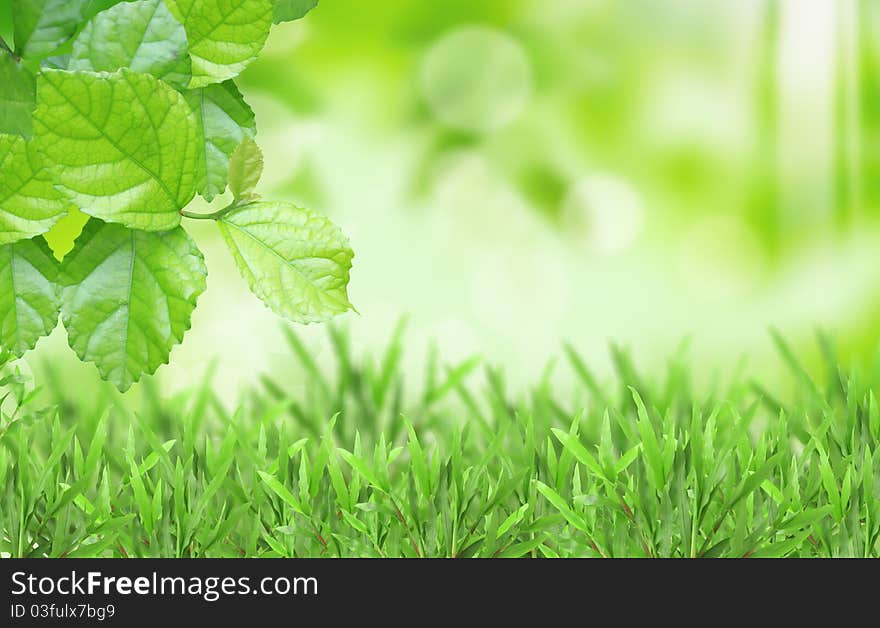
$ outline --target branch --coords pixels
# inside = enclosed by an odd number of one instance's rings
[[[183,217],[198,220],[217,220],[231,209],[227,206],[226,208],[210,213],[197,213],[188,211],[183,209],[179,210],[179,214]]]

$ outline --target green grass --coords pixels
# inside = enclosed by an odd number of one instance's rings
[[[230,411],[216,398],[209,375],[201,386],[168,399],[148,383],[137,403],[105,386],[97,396],[62,395],[59,374],[48,373],[43,391],[27,393],[23,378],[8,364],[0,384],[7,394],[0,429],[0,549],[6,556],[313,557],[353,556],[410,557],[661,557],[880,556],[880,506],[878,501],[880,414],[872,389],[879,378],[840,370],[827,342],[823,344],[829,367],[819,382],[810,378],[781,339],[775,338],[793,376],[794,392],[772,394],[744,375],[697,396],[691,369],[678,359],[656,380],[638,372],[625,352],[613,351],[619,381],[599,382],[574,350],[566,348],[567,365],[580,383],[573,395],[554,393],[552,372],[524,395],[508,393],[502,372],[473,360],[442,368],[433,352],[421,392],[405,394],[400,360],[404,344],[400,329],[380,360],[354,357],[345,332],[330,328],[339,368],[330,376],[319,369],[291,331],[291,360],[298,360],[307,393],[298,399],[285,392],[288,382],[265,378]]]

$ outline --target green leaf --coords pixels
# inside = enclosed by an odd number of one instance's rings
[[[413,475],[423,495],[429,495],[431,492],[431,487],[428,467],[427,458],[414,428],[409,420],[405,419],[409,439],[408,442],[408,447],[410,454]]]
[[[821,455],[819,468],[823,486],[830,502],[833,507],[835,518],[839,521],[844,517],[841,495],[834,472],[832,469],[827,455]]]
[[[356,455],[344,449],[340,448],[336,450],[347,464],[360,474],[369,484],[381,492],[387,493],[391,490],[386,482],[381,479],[369,465]]]
[[[544,536],[539,536],[533,539],[512,545],[498,554],[497,558],[519,558],[526,555],[535,550],[546,540]]]
[[[297,20],[303,17],[318,5],[319,0],[275,0],[274,5],[273,21],[277,24],[283,22]]]
[[[38,339],[49,334],[57,324],[60,307],[60,299],[55,281],[58,266],[47,246],[40,238],[0,246],[0,345],[17,357],[34,347]]]
[[[262,471],[258,471],[259,476],[266,485],[274,493],[296,512],[300,514],[305,514],[303,506],[289,490],[279,481],[273,476]]]
[[[873,519],[876,500],[874,496],[874,480],[873,476],[874,470],[870,448],[866,447],[864,454],[864,460],[862,468],[862,488],[863,500],[868,512]],[[880,459],[880,455],[876,453],[872,457]]]
[[[254,191],[260,180],[263,169],[263,156],[259,147],[253,139],[246,137],[231,156],[229,163],[229,184],[230,190],[237,201],[251,199],[254,195]]]
[[[785,501],[785,497],[781,490],[774,484],[768,480],[764,480],[760,486],[777,504],[781,504]]]
[[[793,530],[812,529],[812,525],[824,518],[833,513],[833,506],[829,504],[821,507],[808,509],[797,513],[779,524],[778,529]]]
[[[810,530],[806,530],[791,538],[781,541],[769,544],[757,550],[751,554],[751,558],[781,558],[786,556],[802,546],[811,533]]]
[[[602,467],[596,459],[581,443],[575,436],[557,428],[550,428],[553,433],[561,443],[565,449],[569,451],[580,463],[584,465],[594,474],[600,478],[607,479],[604,471]]]
[[[190,78],[190,63],[187,54],[187,40],[184,28],[174,17],[161,0],[140,0],[135,2],[124,2],[96,15],[86,26],[74,41],[68,69],[72,70],[115,71],[121,68],[128,68],[136,72],[151,74],[181,88],[186,87]]]
[[[52,181],[44,166],[44,160],[33,143],[16,136],[0,134],[0,246],[47,232],[69,210],[70,205],[53,185]]]
[[[189,87],[196,88],[224,81],[238,75],[257,55],[263,47],[271,26],[273,10],[272,0],[166,0],[168,7],[177,19],[184,25],[189,43],[189,53],[192,60],[192,77]]]
[[[580,515],[573,511],[563,498],[555,491],[550,487],[539,481],[535,481],[536,488],[547,500],[550,504],[560,512],[571,525],[582,532],[589,533],[589,529],[585,521]]]
[[[256,130],[254,113],[244,100],[234,83],[230,80],[223,83],[188,91],[185,96],[194,113],[204,139],[203,150],[199,150],[199,162],[197,172],[197,191],[209,201],[225,191],[230,164],[230,158],[245,139],[254,137]]]
[[[507,533],[512,527],[520,522],[528,509],[532,506],[528,503],[523,505],[508,516],[503,523],[497,527],[497,535],[500,537]]]
[[[616,476],[625,471],[637,458],[642,445],[635,445],[624,454],[620,458],[615,464],[614,469]]]
[[[91,219],[80,236],[73,251],[66,257],[61,269],[62,297],[62,319],[67,330],[70,344],[81,360],[95,363],[102,377],[124,392],[145,373],[151,374],[167,361],[173,345],[179,343],[190,326],[190,321],[198,296],[205,290],[207,273],[202,256],[195,244],[181,228],[162,233],[143,232]]]
[[[7,133],[21,135],[28,138],[32,133],[32,114],[35,107],[35,79],[29,70],[19,64],[10,54],[0,51],[0,83],[3,87],[0,93],[0,133]]]
[[[180,223],[179,211],[194,197],[198,133],[193,113],[180,94],[155,77],[123,69],[113,74],[43,70],[37,80],[37,107],[34,117],[35,139],[46,156],[55,166],[55,183],[83,212],[110,222],[118,222],[132,228],[155,231],[171,229]]]
[[[6,42],[14,42],[13,6],[11,2],[0,2],[0,37]]]
[[[148,535],[152,535],[153,523],[151,501],[147,496],[145,487],[142,479],[138,471],[137,465],[133,459],[129,459],[130,474],[129,479],[140,519]]]
[[[654,489],[659,492],[663,490],[666,482],[666,476],[660,446],[646,408],[639,393],[631,386],[630,390],[637,407],[638,419],[637,427],[642,441],[644,460],[649,473],[648,477]]]
[[[286,203],[255,202],[232,209],[218,219],[218,226],[242,274],[255,294],[276,313],[293,321],[302,323],[321,322],[352,309],[346,293],[353,255],[347,239],[331,221],[321,214]]]
[[[467,377],[477,369],[481,365],[483,361],[480,356],[473,356],[464,360],[455,367],[447,367],[447,376],[443,383],[426,391],[424,399],[426,404],[433,404],[443,399],[451,392],[457,389],[460,389]]]
[[[739,502],[746,498],[758,488],[772,473],[775,468],[783,457],[783,452],[779,452],[764,462],[750,475],[746,475],[740,482],[735,493],[724,504],[720,511],[718,521],[722,521],[727,514],[732,511]]]
[[[129,0],[86,0],[86,1],[82,10],[82,20],[87,21],[99,13],[108,9],[116,5]]]
[[[59,46],[73,36],[83,18],[84,7],[88,4],[88,0],[12,0],[14,19],[14,31],[15,51],[19,56],[39,60],[49,55]]]

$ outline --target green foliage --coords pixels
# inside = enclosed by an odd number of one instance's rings
[[[60,308],[59,291],[56,282],[57,266],[47,245],[40,237],[0,247],[0,344],[15,356],[19,356],[34,347],[38,339],[50,333],[57,324]]]
[[[873,392],[880,384],[876,372],[845,374],[832,357],[822,385],[792,361],[793,384],[768,393],[740,375],[697,394],[687,368],[679,361],[657,380],[636,372],[628,358],[619,354],[619,381],[593,380],[601,395],[580,379],[587,365],[569,348],[578,385],[563,395],[548,377],[520,395],[511,395],[499,370],[487,366],[482,385],[469,361],[442,368],[433,352],[424,388],[405,397],[401,327],[380,359],[354,356],[346,333],[329,329],[339,368],[332,375],[317,367],[299,337],[289,332],[290,350],[300,364],[295,376],[263,375],[261,389],[247,391],[233,411],[217,398],[209,370],[202,384],[167,398],[148,385],[138,403],[103,385],[97,395],[71,396],[68,381],[49,368],[46,391],[29,391],[25,377],[10,366],[0,378],[6,400],[0,422],[0,551],[14,556],[303,557],[880,557],[880,503],[877,491],[880,468],[880,412]]]
[[[257,144],[249,138],[244,138],[230,158],[228,171],[229,175],[229,188],[235,199],[239,202],[251,200],[255,198],[254,192],[262,175],[263,165],[263,156]]]
[[[347,239],[337,227],[321,214],[286,203],[252,202],[233,208],[217,220],[221,233],[241,273],[254,293],[272,310],[293,321],[306,323],[320,321],[352,309],[346,291],[352,258]]]
[[[166,0],[169,9],[184,26],[189,44],[189,54],[192,61],[192,75],[189,86],[195,88],[224,81],[238,75],[260,52],[268,36],[271,25],[273,8],[271,0]]]
[[[282,203],[255,203],[263,159],[254,140],[256,125],[253,113],[232,79],[260,52],[267,38],[275,5],[269,0],[75,0],[12,0],[12,11],[0,14],[0,243],[3,288],[1,347],[18,356],[55,327],[58,316],[57,299],[48,295],[63,293],[62,313],[70,344],[82,360],[94,362],[101,375],[123,390],[168,361],[171,346],[182,341],[198,296],[204,291],[206,271],[199,251],[180,226],[182,217],[216,220],[252,290],[280,315],[302,322],[319,322],[351,309],[346,293],[352,256],[347,240],[326,217]],[[199,215],[184,209],[198,193],[209,201],[226,191],[231,171],[233,203],[213,214]],[[45,256],[47,241],[55,255]]]
[[[318,5],[319,0],[274,0],[273,22],[277,23],[296,20],[303,17]]]
[[[3,88],[0,98],[0,133],[7,133],[21,135],[26,137],[31,135],[32,131],[31,117],[35,104],[35,89],[34,78],[28,69],[20,66],[10,55],[0,53],[0,84]]]
[[[182,341],[184,332],[188,330],[197,297],[205,290],[207,273],[202,255],[184,230],[179,228],[159,234],[129,229],[121,225],[90,221],[78,239],[74,250],[66,256],[62,265],[60,282],[63,287],[62,317],[72,348],[83,361],[94,362],[102,376],[124,391],[144,373],[151,373],[167,361],[172,346]]]
[[[34,60],[39,60],[49,55],[74,34],[82,19],[88,0],[12,0],[14,27],[14,39],[15,51],[18,56]]]
[[[161,0],[141,0],[134,2],[123,2],[101,13],[88,23],[73,43],[73,47],[67,70],[114,71],[126,67],[135,72],[151,74],[177,87],[186,87],[190,73],[190,61],[187,55],[187,40],[184,28],[173,16]]]
[[[37,146],[55,167],[53,172],[55,183],[83,211],[92,216],[138,229],[161,231],[180,225],[180,211],[195,195],[196,143],[198,136],[194,117],[182,95],[154,76],[124,70],[108,75],[45,69],[39,76],[37,88],[38,104],[34,117]]]
[[[209,201],[226,189],[228,172],[230,167],[229,160],[233,152],[247,139],[252,139],[256,132],[254,114],[232,81],[221,83],[185,92],[185,96],[196,117],[197,124],[204,139],[204,149],[199,156],[198,175],[196,186],[199,193]]]
[[[47,232],[69,209],[69,203],[53,185],[53,179],[46,170],[44,157],[33,145],[20,137],[9,135],[0,135],[0,245],[11,243]]]

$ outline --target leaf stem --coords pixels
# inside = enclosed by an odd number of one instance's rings
[[[233,204],[222,209],[209,213],[200,213],[190,212],[183,209],[179,210],[180,215],[186,218],[197,220],[217,220],[234,207]]]
[[[227,213],[233,210],[245,206],[255,199],[253,197],[247,197],[249,198],[239,199],[237,198],[228,205],[219,210],[208,213],[200,213],[190,212],[184,209],[179,210],[179,214],[186,218],[198,220],[218,220],[224,216]]]

